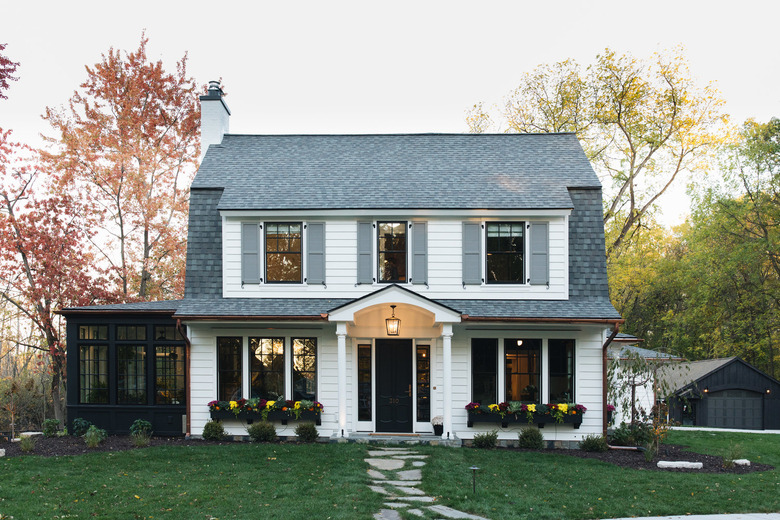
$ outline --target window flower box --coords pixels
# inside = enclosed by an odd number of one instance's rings
[[[583,405],[564,403],[546,404],[540,405],[530,404],[526,405],[518,402],[502,403],[483,406],[478,403],[469,403],[466,407],[468,414],[468,427],[473,427],[474,423],[491,423],[500,424],[504,429],[511,424],[534,424],[541,428],[546,424],[554,423],[561,424],[572,424],[576,430],[580,427],[586,409]]]
[[[314,401],[292,401],[280,399],[276,401],[269,401],[261,399],[240,400],[236,401],[213,401],[208,404],[211,418],[215,420],[229,420],[236,419],[251,424],[256,420],[279,421],[285,426],[290,421],[312,421],[317,425],[321,425],[321,413],[324,408],[321,403]]]

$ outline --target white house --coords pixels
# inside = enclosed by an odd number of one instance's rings
[[[512,439],[523,422],[471,422],[465,407],[469,402],[579,403],[587,408],[580,424],[551,422],[542,430],[548,440],[571,441],[604,430],[606,334],[622,321],[608,299],[600,183],[574,134],[254,135],[228,134],[229,112],[218,83],[211,82],[207,96],[201,96],[204,158],[191,187],[185,298],[181,300],[65,309],[68,320],[69,418],[84,417],[114,431],[123,431],[137,417],[150,419],[159,433],[200,435],[212,413],[207,403],[256,397],[319,401],[324,406],[318,427],[321,437],[342,438],[381,433],[432,434],[431,417],[443,416],[443,439],[471,439],[476,432],[499,428],[501,438]],[[222,419],[230,434],[245,435],[247,426],[240,418]],[[276,423],[280,435],[291,434],[295,422]]]

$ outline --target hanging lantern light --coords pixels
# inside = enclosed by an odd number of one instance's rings
[[[396,305],[391,305],[392,312],[392,316],[386,319],[386,330],[388,336],[398,336],[400,328],[400,319],[395,317],[395,313],[394,315]]]

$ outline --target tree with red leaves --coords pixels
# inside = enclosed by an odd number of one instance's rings
[[[61,319],[54,311],[67,307],[86,305],[110,301],[110,295],[105,289],[106,283],[100,272],[92,267],[95,259],[86,246],[93,226],[81,202],[69,193],[56,189],[57,173],[41,170],[33,152],[26,146],[10,141],[11,132],[0,129],[0,297],[9,303],[34,324],[41,338],[26,346],[49,353],[52,376],[51,387],[56,419],[65,420],[64,384],[66,377],[65,344]]]
[[[93,240],[126,301],[175,298],[183,296],[186,238],[187,194],[199,153],[199,132],[200,112],[197,95],[200,90],[193,79],[187,76],[186,55],[178,62],[174,73],[165,72],[161,61],[148,61],[146,50],[148,39],[143,36],[138,49],[130,53],[110,49],[94,67],[87,67],[87,79],[71,99],[67,108],[59,111],[47,108],[45,117],[60,136],[50,140],[59,151],[44,156],[53,169],[61,171],[68,190],[76,190],[89,196],[89,206],[103,230]]]
[[[13,62],[8,58],[2,54],[0,54],[0,99],[7,99],[7,96],[2,92],[9,88],[9,81],[15,81],[19,78],[13,76],[19,64],[18,62]],[[0,52],[4,50],[7,44],[0,44]]]

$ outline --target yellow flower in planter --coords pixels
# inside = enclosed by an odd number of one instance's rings
[[[568,404],[564,403],[561,403],[557,405],[559,410],[564,414],[566,414],[568,410]]]
[[[489,407],[490,411],[495,413],[499,412],[499,408],[498,404],[490,404]]]
[[[294,407],[294,409],[299,410],[301,407],[300,401],[296,401]]]
[[[536,412],[536,408],[535,404],[530,404],[528,405],[527,406],[527,411],[532,413]]]
[[[233,410],[237,408],[238,407],[238,403],[235,401],[230,401],[229,405],[231,410]]]

